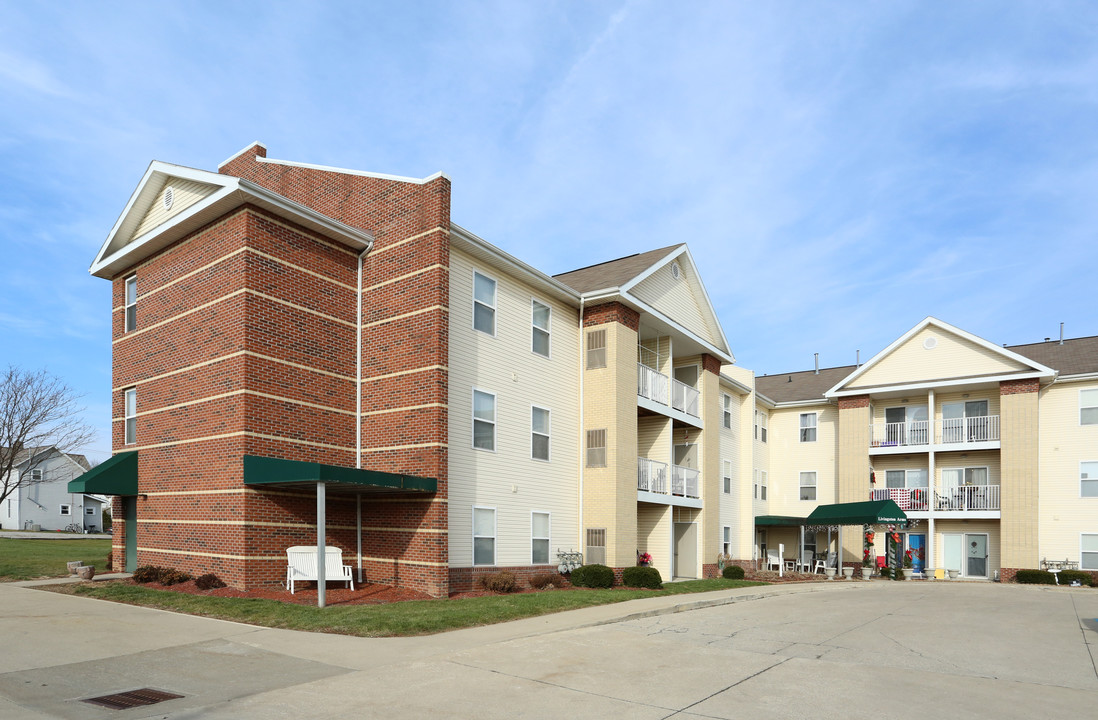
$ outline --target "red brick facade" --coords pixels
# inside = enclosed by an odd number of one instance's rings
[[[1027,393],[1035,393],[1039,391],[1039,380],[1035,377],[1030,379],[1010,380],[1000,382],[1000,395],[1007,395]]]
[[[866,408],[870,406],[870,397],[867,395],[857,395],[859,396],[840,397],[838,400],[838,407],[840,411],[849,409]]]
[[[281,581],[285,571],[285,547],[315,542],[315,490],[244,488],[242,457],[252,455],[355,467],[355,401],[358,252],[255,207],[242,206],[114,278],[114,449],[139,451],[138,564],[168,565],[194,573],[215,572],[233,586],[246,588]],[[441,176],[423,184],[256,161],[266,152],[259,146],[220,168],[374,236],[375,245],[363,262],[362,467],[438,479],[438,493],[424,496],[365,495],[361,503],[365,578],[446,596],[449,583],[447,540],[447,393],[450,182]],[[346,563],[355,565],[356,501],[333,488],[328,498],[328,543],[342,547]],[[126,277],[138,277],[137,330],[125,334],[122,310]],[[137,443],[124,445],[123,390],[137,388]],[[124,523],[118,522],[113,557],[124,557]]]
[[[721,370],[721,363],[719,359],[709,354],[702,354],[703,370],[711,373],[715,375],[719,375]]]
[[[589,306],[584,309],[583,320],[583,326],[587,327],[605,324],[611,322],[617,322],[635,331],[639,329],[639,313],[632,309],[618,302],[611,302],[597,305]]]

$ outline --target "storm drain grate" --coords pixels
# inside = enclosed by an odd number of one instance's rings
[[[84,702],[112,709],[118,710],[154,704],[172,699],[182,698],[182,695],[156,690],[149,688],[140,689],[82,700]]]

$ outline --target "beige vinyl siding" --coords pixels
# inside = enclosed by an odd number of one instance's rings
[[[937,393],[935,397],[934,420],[941,420],[943,416],[943,404],[962,403],[970,401],[979,401],[983,400],[988,402],[988,416],[996,416],[1000,415],[1000,396],[997,388],[988,390],[973,390],[961,392]],[[884,422],[883,415],[880,422]]]
[[[944,542],[943,535],[948,534],[973,534],[984,533],[988,535],[988,579],[993,579],[996,571],[1001,570],[1001,543],[999,522],[994,520],[940,520],[935,523],[934,554],[933,563],[928,563],[928,567],[937,568],[944,568]],[[912,532],[926,532],[926,525],[924,524]],[[964,554],[961,561],[964,562]]]
[[[963,452],[946,452],[935,454],[935,485],[941,487],[942,471],[946,469],[984,467],[988,467],[988,485],[999,485],[1001,481],[1001,467],[1000,452],[992,450],[993,451]],[[882,487],[882,478],[878,474],[878,487]]]
[[[1077,562],[1080,558],[1080,533],[1098,533],[1098,498],[1080,497],[1080,461],[1098,461],[1098,425],[1080,425],[1079,404],[1079,390],[1098,388],[1098,381],[1084,382],[1057,382],[1041,392],[1039,416],[1039,463],[1040,471],[1039,526],[1039,557],[1060,560],[1067,558]]]
[[[671,354],[672,348],[671,338],[666,336],[638,339],[638,362],[646,365],[669,377],[672,372],[671,364],[672,360]]]
[[[673,553],[672,506],[646,503],[637,503],[637,541],[638,551],[642,553],[646,552],[652,555],[652,566],[659,570],[661,577],[665,579],[671,579]]]
[[[741,560],[752,560],[755,541],[754,524],[754,509],[752,499],[752,472],[755,460],[756,449],[752,441],[752,424],[755,405],[755,394],[751,393],[743,396],[734,395],[734,426],[738,430],[734,441],[738,454],[733,485],[730,522],[721,523],[730,525],[732,530],[733,558]],[[721,370],[723,374],[748,387],[754,387],[754,372],[734,365],[724,365]]]
[[[670,419],[658,416],[638,417],[638,457],[642,457],[659,462],[670,464],[672,460],[671,448],[672,440],[672,424]]]
[[[1019,371],[1029,367],[973,342],[943,330],[930,326],[920,331],[864,372],[859,378],[845,386],[849,389],[873,386],[949,379],[961,376],[991,375]],[[924,342],[929,338],[937,339],[937,345],[932,349],[924,349]]]
[[[193,205],[212,194],[218,189],[214,186],[190,180],[173,177],[169,179],[157,194],[151,206],[135,230],[130,239],[137,238],[182,212]],[[168,187],[173,188],[173,201],[170,209],[165,209],[163,202],[164,195]]]
[[[752,446],[754,453],[751,483],[752,487],[751,494],[753,501],[753,515],[770,515],[768,500],[761,500],[761,480],[758,499],[754,497],[755,472],[767,471],[767,495],[769,499],[769,486],[770,452],[769,447],[770,435],[768,430],[766,444],[761,439],[762,434],[760,425],[759,439],[754,439],[754,415],[752,415],[751,438],[753,438]],[[761,403],[756,403],[755,409],[769,416],[773,413]]]
[[[751,506],[742,504],[742,481],[741,456],[745,454],[750,457],[742,428],[742,405],[751,405],[750,395],[740,396],[732,388],[722,384],[721,393],[731,396],[731,429],[725,429],[722,424],[719,430],[720,438],[720,484],[718,533],[722,533],[722,527],[727,526],[732,528],[730,536],[730,553],[733,558],[741,559],[750,557],[750,548],[744,545],[742,526],[747,524],[748,538],[753,518],[748,514],[740,512],[741,505],[745,510]],[[726,462],[731,464],[731,492],[726,495],[723,490],[723,480]],[[723,414],[723,400],[718,401],[722,402],[721,409]]]
[[[636,285],[630,292],[638,298],[651,306],[658,311],[712,344],[719,347],[723,344],[719,333],[709,319],[710,313],[703,308],[704,298],[698,278],[684,258],[679,264],[681,271],[681,279],[675,279],[672,274],[670,262]]]
[[[497,511],[496,565],[530,565],[531,511],[551,513],[550,563],[555,561],[557,548],[577,548],[581,545],[577,520],[579,497],[579,330],[578,311],[457,250],[451,248],[449,368],[449,556],[452,567],[472,565],[472,506],[494,507]],[[472,330],[472,286],[474,269],[497,279],[496,337]],[[496,395],[496,450],[492,452],[472,449],[472,393],[473,387]],[[531,352],[531,297],[551,307],[552,360]],[[551,410],[550,462],[531,459],[531,405]]]
[[[781,408],[770,412],[768,440],[770,456],[769,495],[769,514],[805,517],[818,505],[836,502],[837,433],[838,407],[825,403],[809,407]],[[817,438],[815,442],[800,442],[800,417],[801,413],[817,413]],[[817,496],[816,501],[801,501],[799,492],[801,471],[816,472]]]

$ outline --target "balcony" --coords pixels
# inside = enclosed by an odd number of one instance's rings
[[[638,363],[638,396],[643,397],[664,405],[670,405],[669,393],[670,380],[667,376],[643,364]]]
[[[642,363],[638,363],[637,390],[640,406],[655,410],[676,419],[700,427],[700,394],[698,390],[686,384],[671,378]]]
[[[871,490],[871,500],[892,500],[904,511],[927,511],[931,510],[947,512],[980,512],[1000,510],[1000,485],[944,485],[933,489],[933,508],[931,501],[931,491],[927,488],[876,488]]]
[[[660,495],[666,495],[682,498],[696,499],[700,498],[699,490],[700,484],[700,474],[698,470],[671,464],[670,469],[671,481],[668,485],[668,464],[648,459],[638,456],[638,468],[637,487],[638,491]]]
[[[906,448],[925,449],[933,442],[939,449],[948,450],[965,448],[978,449],[994,449],[1000,440],[1000,430],[999,415],[934,420],[933,436],[929,421],[917,421],[871,424],[870,429],[870,448],[876,451],[887,451],[895,447],[898,453]]]

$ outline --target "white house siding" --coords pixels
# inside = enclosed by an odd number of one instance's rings
[[[708,318],[708,312],[703,309],[700,303],[702,297],[701,286],[690,264],[683,259],[679,261],[681,272],[680,280],[672,276],[671,262],[660,268],[635,286],[630,292],[638,298],[697,335],[718,346],[722,344],[719,334]]]
[[[769,492],[768,497],[770,514],[805,517],[820,504],[836,503],[837,432],[838,408],[825,402],[811,407],[781,408],[771,411],[768,440],[770,457]],[[800,472],[817,472],[817,500],[800,501]],[[817,417],[817,432],[815,442],[800,442],[800,417],[801,413],[815,413]]]
[[[82,527],[94,525],[97,530],[102,530],[102,519],[99,513],[89,517],[84,516],[84,495],[68,493],[66,483],[84,473],[84,469],[65,455],[54,454],[36,466],[43,471],[44,482],[21,488],[9,498],[15,500],[11,519],[7,518],[8,508],[4,508],[4,516],[0,522],[5,529],[22,529],[27,523],[40,525],[42,530],[62,530],[74,522]],[[66,516],[59,514],[62,504],[69,506],[71,514]],[[97,507],[100,503],[91,503]]]
[[[1080,479],[1080,461],[1098,461],[1098,425],[1080,425],[1079,390],[1098,389],[1098,379],[1086,382],[1057,382],[1041,392],[1039,414],[1039,463],[1041,480],[1039,506],[1039,557],[1048,559],[1080,561],[1080,534],[1098,534],[1098,498],[1081,498]]]
[[[130,239],[136,238],[179,214],[196,203],[213,193],[217,188],[208,184],[172,177],[165,184],[159,191],[151,206]],[[165,209],[163,202],[164,194],[168,186],[173,188],[173,201],[170,209]]]
[[[551,513],[550,563],[555,563],[557,549],[582,549],[578,532],[579,476],[579,328],[578,310],[553,299],[496,268],[452,248],[450,275],[449,399],[449,555],[451,567],[472,566],[472,507],[477,506],[496,508],[496,566],[527,566],[531,564],[531,511]],[[497,280],[496,337],[472,329],[472,290],[474,269]],[[472,449],[472,394],[473,388],[496,394],[496,448],[494,452]],[[531,299],[551,306],[551,360],[531,352]],[[551,409],[551,449],[549,462],[531,459],[531,406]]]

